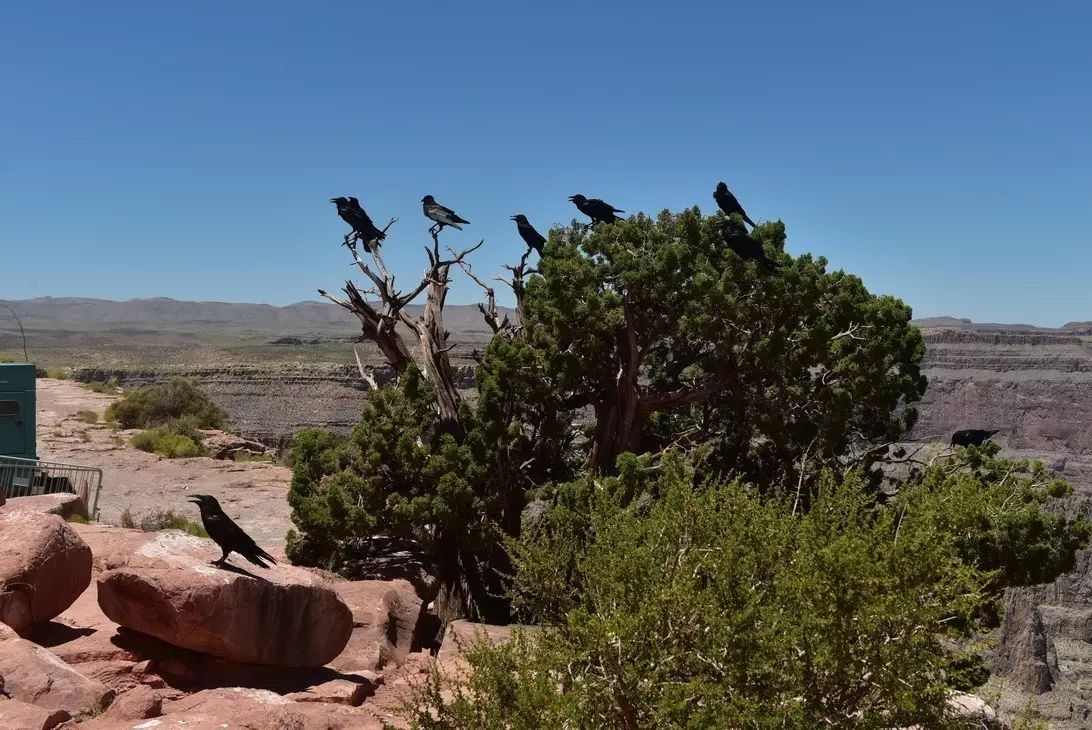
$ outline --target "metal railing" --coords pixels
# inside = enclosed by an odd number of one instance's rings
[[[88,515],[94,518],[97,514],[97,506],[103,473],[99,468],[29,459],[0,455],[0,486],[8,498],[57,493],[87,494]]]

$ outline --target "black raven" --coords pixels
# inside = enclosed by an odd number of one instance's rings
[[[962,446],[964,447],[973,445],[977,447],[982,445],[993,436],[999,433],[999,430],[969,429],[955,431],[951,436],[950,447]]]
[[[387,235],[375,226],[369,216],[361,207],[357,198],[353,197],[337,197],[329,200],[337,206],[338,215],[353,228],[353,232],[368,246],[372,241],[381,242]]]
[[[591,225],[601,222],[612,223],[623,219],[614,214],[624,212],[599,199],[589,199],[579,193],[568,198],[573,202],[577,208],[591,219]]]
[[[423,210],[424,215],[435,222],[437,224],[429,228],[430,232],[434,230],[437,234],[445,226],[449,226],[461,230],[460,224],[469,224],[470,222],[464,219],[448,208],[437,203],[432,195],[426,195],[422,198]]]
[[[720,182],[716,187],[713,197],[719,207],[726,215],[730,216],[734,213],[738,213],[743,219],[747,223],[753,228],[755,224],[749,217],[735,196],[733,195],[724,182]]]
[[[218,544],[224,552],[221,558],[211,564],[222,567],[227,560],[229,553],[235,551],[252,563],[263,568],[269,567],[263,560],[273,563],[277,562],[274,558],[258,546],[222,509],[214,496],[194,494],[187,499],[199,506],[203,525],[210,538]]]
[[[529,222],[525,215],[518,214],[511,217],[517,224],[519,234],[529,247],[537,251],[541,255],[546,240]]]
[[[755,260],[774,270],[779,267],[780,263],[768,257],[761,243],[750,235],[744,226],[733,219],[729,218],[724,222],[723,235],[725,242],[731,250],[745,260]]]

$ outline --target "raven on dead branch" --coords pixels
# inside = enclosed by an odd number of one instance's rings
[[[376,227],[368,215],[360,205],[358,199],[354,197],[337,197],[329,200],[336,205],[338,214],[344,221],[350,225],[357,237],[364,242],[366,247],[375,240],[377,246],[387,235]]]
[[[429,230],[438,234],[444,226],[449,226],[457,229],[462,230],[460,224],[469,224],[470,222],[457,215],[453,210],[437,203],[432,195],[426,195],[422,198],[423,210],[424,215],[435,223]]]
[[[519,234],[528,246],[536,251],[541,255],[546,238],[535,229],[529,222],[525,215],[518,214],[511,217],[510,219],[516,222]]]

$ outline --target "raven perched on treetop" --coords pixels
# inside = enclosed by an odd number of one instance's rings
[[[269,567],[263,560],[276,564],[276,560],[256,544],[222,509],[215,497],[208,495],[200,495],[194,494],[187,499],[199,506],[203,526],[211,539],[219,545],[223,551],[223,556],[212,564],[222,567],[227,560],[229,553],[236,552],[257,566],[265,568]]]
[[[588,199],[580,193],[569,197],[569,200],[573,202],[579,210],[591,219],[591,225],[601,222],[612,223],[623,219],[614,214],[624,212],[599,199]]]
[[[425,195],[422,199],[424,215],[437,223],[428,230],[438,233],[445,226],[449,226],[457,229],[462,230],[460,224],[469,224],[470,222],[460,217],[452,210],[444,206],[437,203],[432,195]]]
[[[517,223],[518,231],[522,238],[529,247],[535,250],[541,255],[546,240],[529,222],[525,215],[521,214],[517,214],[509,218]]]
[[[756,260],[770,268],[777,269],[780,263],[768,257],[760,241],[756,240],[749,234],[744,226],[734,219],[730,218],[725,220],[723,227],[723,234],[725,242],[731,250],[745,260]]]
[[[373,241],[380,242],[387,236],[374,225],[367,213],[362,209],[357,198],[353,197],[337,197],[329,200],[337,206],[337,211],[340,217],[353,228],[354,233],[364,242],[366,247]]]
[[[1000,432],[999,430],[969,429],[955,431],[951,438],[950,447],[963,446],[981,446],[994,435]]]
[[[726,215],[730,216],[734,213],[738,213],[743,219],[747,223],[753,228],[755,224],[747,215],[745,211],[737,199],[729,190],[724,182],[720,182],[716,187],[713,197],[720,208]]]

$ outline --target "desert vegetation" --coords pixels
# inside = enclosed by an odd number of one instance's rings
[[[954,727],[944,697],[985,680],[977,638],[998,620],[997,601],[1006,587],[1050,580],[1069,566],[1090,535],[1087,522],[1043,509],[1048,500],[1072,492],[1036,463],[999,459],[996,446],[973,447],[926,461],[893,446],[913,423],[926,383],[919,370],[924,348],[908,307],[894,297],[871,295],[856,276],[828,269],[823,257],[785,254],[786,230],[781,222],[759,224],[751,234],[766,253],[748,261],[722,244],[727,218],[693,209],[592,227],[575,225],[553,229],[533,270],[527,251],[506,280],[518,302],[515,321],[498,314],[493,290],[465,262],[473,247],[444,259],[435,232],[426,277],[408,295],[394,289],[377,246],[353,260],[374,286],[364,292],[348,281],[342,298],[322,293],[356,315],[400,377],[372,394],[356,429],[346,438],[317,429],[298,433],[293,452],[291,560],[360,578],[390,544],[432,566],[439,576],[438,612],[444,621],[459,617],[542,626],[506,645],[473,647],[470,678],[435,675],[416,699],[416,722],[423,727],[899,726]],[[442,307],[451,273],[458,266],[485,289],[482,315],[495,335],[477,358],[477,398],[465,400],[453,386]],[[428,299],[421,317],[405,317],[403,307],[421,292]],[[416,349],[403,341],[398,324],[417,338]]]
[[[126,392],[123,398],[107,407],[105,419],[124,428],[139,428],[144,429],[133,436],[132,443],[135,448],[170,458],[198,456],[202,454],[202,438],[200,429],[224,429],[227,425],[227,415],[194,382],[176,377],[166,384],[155,385]]]

